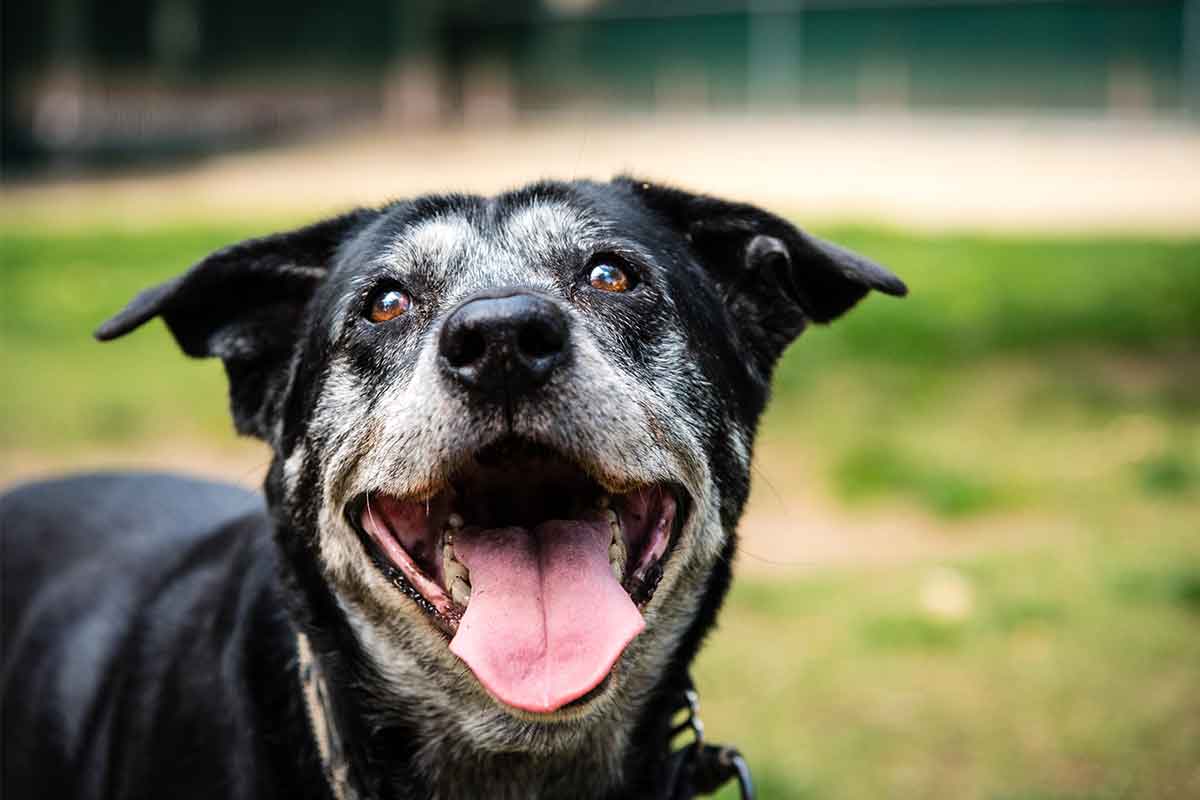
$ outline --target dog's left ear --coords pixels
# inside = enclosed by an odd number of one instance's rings
[[[614,182],[627,186],[646,206],[664,218],[670,226],[683,235],[697,258],[716,280],[734,317],[750,342],[771,365],[808,322],[827,323],[842,315],[873,289],[896,297],[908,294],[906,285],[887,269],[844,248],[805,233],[779,217],[749,204],[732,202],[622,176]]]
[[[138,294],[127,307],[99,327],[94,336],[103,342],[119,337],[160,315],[184,352],[193,357],[219,357],[229,377],[232,415],[238,432],[268,439],[274,407],[286,378],[286,366],[297,345],[301,320],[315,289],[323,281],[342,243],[373,218],[377,212],[361,210],[292,231],[250,240],[219,250],[200,261],[184,274]]]

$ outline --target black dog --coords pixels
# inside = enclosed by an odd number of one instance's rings
[[[143,292],[96,334],[107,341],[161,316],[187,355],[221,357],[228,373],[235,426],[273,448],[265,498],[216,484],[158,475],[88,476],[29,486],[3,498],[4,797],[290,798],[653,797],[671,791],[670,724],[688,668],[729,586],[737,523],[748,492],[752,443],[776,359],[808,323],[834,320],[873,289],[902,296],[906,287],[886,270],[758,209],[627,179],[608,182],[541,183],[495,198],[432,196],[351,214],[218,251],[175,280]]]

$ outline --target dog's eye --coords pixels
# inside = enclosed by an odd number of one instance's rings
[[[412,304],[411,297],[406,293],[396,288],[390,288],[377,291],[371,301],[369,311],[369,319],[375,323],[383,323],[396,318],[407,312]]]
[[[589,282],[592,287],[606,292],[627,292],[634,287],[635,281],[629,272],[611,261],[601,261],[593,265],[589,274]]]

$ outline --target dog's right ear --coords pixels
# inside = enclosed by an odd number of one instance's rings
[[[867,258],[804,232],[780,217],[749,204],[734,202],[628,177],[615,179],[685,239],[692,253],[719,285],[727,306],[761,365],[768,371],[786,347],[810,323],[828,323],[840,317],[873,290],[898,297],[908,293],[905,284],[889,270]]]
[[[285,383],[287,363],[298,339],[300,321],[317,286],[324,280],[343,242],[378,215],[378,211],[360,210],[289,232],[248,240],[215,252],[178,277],[140,292],[124,309],[99,327],[94,336],[103,342],[123,335],[160,315],[184,352],[192,357],[221,357],[229,379],[232,415],[238,432],[268,439],[275,403]]]

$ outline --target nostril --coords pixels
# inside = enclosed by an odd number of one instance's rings
[[[485,337],[477,330],[468,328],[460,331],[452,339],[449,347],[445,349],[443,354],[449,364],[453,367],[459,368],[469,366],[481,360],[486,352],[487,344]]]
[[[565,342],[565,333],[561,327],[544,320],[531,320],[522,326],[518,333],[517,345],[520,352],[527,357],[536,358],[543,358],[560,353],[563,349]]]

